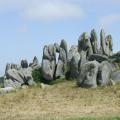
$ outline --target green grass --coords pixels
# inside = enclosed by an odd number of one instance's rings
[[[101,118],[102,117],[98,118],[69,118],[65,120],[120,120],[120,117],[107,117]]]
[[[29,88],[27,89],[23,89],[19,91],[10,93],[3,96],[0,96],[0,120],[120,120],[120,84],[113,86],[103,87],[99,87],[95,89],[86,89],[77,87],[75,81],[71,81],[63,80],[56,83],[53,84],[55,85],[51,85],[43,89],[41,89],[39,85],[36,87]]]

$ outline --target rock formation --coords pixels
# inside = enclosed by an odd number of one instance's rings
[[[53,80],[54,76],[55,69],[56,65],[56,50],[54,45],[47,45],[49,46],[45,46],[43,50],[42,66],[42,70],[43,78],[48,81],[49,81]]]
[[[80,69],[78,78],[77,79],[77,84],[78,86],[83,87],[89,88],[89,87],[93,88],[97,87],[97,81],[96,81],[99,68],[99,64],[100,65],[97,61],[89,61],[91,62],[86,62],[86,63],[81,65],[81,69]]]
[[[57,78],[64,77],[67,70],[67,55],[68,53],[67,48],[67,44],[65,40],[62,40],[60,46],[59,56],[57,65],[55,73],[55,78]]]
[[[8,87],[19,88],[23,86],[21,85],[26,85],[30,86],[35,84],[34,80],[33,82],[32,73],[32,68],[30,67],[28,67],[28,63],[27,60],[21,60],[21,65],[12,64],[8,64],[6,65],[5,76],[4,83],[4,87]]]
[[[43,54],[41,67],[42,71],[42,78],[46,81],[50,82],[57,79],[63,77],[61,78],[66,77],[67,72],[70,78],[75,79],[78,86],[88,88],[94,88],[98,86],[106,86],[112,84],[117,84],[120,80],[120,52],[113,54],[113,48],[112,37],[113,36],[109,35],[106,36],[104,30],[102,29],[100,33],[100,41],[98,41],[97,35],[95,30],[93,29],[90,34],[90,37],[89,34],[85,32],[81,34],[78,40],[78,45],[72,45],[69,51],[68,50],[67,42],[65,40],[61,40],[61,43],[59,44],[56,43],[52,45],[45,45],[43,50]],[[20,87],[23,85],[27,85],[29,86],[35,84],[32,77],[32,70],[39,68],[40,66],[36,57],[34,57],[33,62],[28,65],[28,64],[27,60],[23,60],[21,61],[21,65],[11,64],[7,64],[6,67],[5,74],[4,87]],[[56,53],[60,54],[57,61]]]

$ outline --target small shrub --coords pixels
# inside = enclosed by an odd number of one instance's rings
[[[2,77],[4,76],[0,77],[0,88],[4,87],[4,77]]]
[[[39,69],[35,69],[32,73],[33,80],[37,83],[38,83],[42,82],[42,78],[43,80],[42,75],[42,69],[40,67]]]

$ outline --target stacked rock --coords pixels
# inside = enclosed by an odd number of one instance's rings
[[[120,52],[113,54],[113,47],[112,36],[110,35],[105,35],[105,33],[103,29],[101,30],[100,35],[100,41],[99,43],[98,38],[95,30],[93,29],[90,34],[89,36],[89,34],[85,32],[81,34],[78,40],[78,45],[72,45],[69,51],[68,50],[67,42],[65,40],[61,40],[61,41],[60,45],[56,43],[52,45],[45,45],[43,50],[43,54],[41,67],[42,73],[42,77],[45,81],[50,82],[59,78],[62,78],[66,76],[66,73],[70,73],[68,74],[69,76],[68,77],[76,80],[77,81],[77,85],[81,87],[94,88],[98,86],[106,86],[110,84],[115,84],[119,82],[120,82],[120,69],[119,71],[120,65],[120,56]],[[15,64],[8,64],[6,65],[4,85],[6,87],[20,87],[25,84],[26,85],[32,85],[34,84],[32,76],[32,70],[36,69],[40,67],[38,61],[37,57],[34,57],[33,62],[28,65],[28,64],[27,60],[22,60],[20,66]],[[56,56],[57,52],[59,55],[58,59]]]
[[[61,44],[59,46],[56,42],[54,45],[49,45],[44,47],[43,51],[42,66],[42,71],[43,77],[46,81],[50,81],[55,79],[58,78],[65,76],[65,73],[67,70],[66,71],[67,67],[67,53],[68,55],[67,48],[67,44],[65,40],[61,40]],[[56,53],[59,53],[58,62],[57,64],[56,62]]]
[[[20,88],[24,85],[29,85],[27,86],[35,85],[35,81],[34,83],[32,76],[32,70],[34,70],[30,67],[28,67],[28,63],[27,60],[21,60],[21,65],[13,64],[7,64],[6,67],[5,73],[4,86],[5,88],[10,87],[16,88]]]

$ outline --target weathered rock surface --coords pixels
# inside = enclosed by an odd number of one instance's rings
[[[28,68],[28,61],[26,60],[21,60],[21,67],[24,68]]]
[[[111,80],[112,80],[116,83],[120,83],[120,70],[118,71],[116,71],[112,72],[111,76]]]
[[[78,41],[78,48],[79,54],[81,51],[85,51],[88,58],[91,54],[93,54],[93,51],[92,46],[90,41],[90,37],[89,37],[88,33],[86,33],[84,32],[80,37]]]
[[[77,53],[78,53],[78,47],[76,45],[72,45],[68,53],[68,61],[67,59],[68,63],[69,63],[74,55]]]
[[[100,33],[100,37],[101,49],[101,53],[104,55],[111,56],[113,53],[113,49],[112,36],[111,35],[105,36],[105,33],[103,29],[102,29]]]
[[[54,45],[48,45],[50,46],[45,46],[43,50],[43,55],[42,66],[42,70],[43,78],[46,80],[53,80],[54,76],[55,69],[56,63],[56,47],[55,49]]]
[[[42,70],[43,78],[46,80],[53,80],[55,68],[55,61],[50,61],[46,59],[44,59],[42,63]]]
[[[60,50],[59,55],[58,62],[55,73],[55,78],[59,78],[65,76],[65,75],[67,71],[67,53],[68,55],[67,50],[67,44],[65,40],[62,40],[60,46]]]
[[[77,80],[77,85],[81,87],[90,88],[94,88],[98,86],[98,85],[102,86],[106,86],[112,83],[113,84],[120,82],[120,70],[119,72],[120,66],[120,52],[113,54],[113,48],[112,37],[113,36],[109,35],[106,36],[104,30],[102,29],[100,33],[100,41],[98,41],[97,35],[95,30],[93,29],[90,34],[86,33],[87,32],[82,33],[78,40],[78,45],[72,45],[72,46],[69,51],[68,49],[67,42],[63,39],[60,44],[54,43],[56,44],[50,45],[45,45],[43,51],[43,55],[41,67],[42,71],[42,78],[47,81],[51,81],[65,76],[67,72],[69,76],[68,78],[71,78]],[[34,57],[33,62],[28,65],[28,61],[26,60],[22,60],[20,66],[16,64],[8,64],[6,65],[5,76],[4,85],[5,87],[9,87],[18,88],[24,85],[30,86],[35,84],[32,77],[32,70],[40,68],[37,57]],[[59,53],[59,57],[57,56]]]
[[[108,60],[108,56],[99,54],[92,54],[94,55],[90,55],[88,59],[90,61],[94,61],[95,60],[101,63],[101,62],[106,61]]]
[[[97,79],[99,85],[102,86],[106,86],[110,84],[111,80],[110,76],[113,70],[114,70],[114,66],[107,61],[103,61],[100,65]]]
[[[89,62],[88,62],[82,65],[81,66],[79,75],[77,79],[77,85],[81,87],[90,88],[96,88],[97,86],[97,76],[99,67],[99,63],[96,61],[91,61]]]
[[[79,74],[79,70],[80,58],[80,54],[79,53],[75,53],[70,62],[70,78],[75,79],[77,78]]]
[[[92,47],[94,55],[95,54],[97,54],[99,52],[98,43],[96,31],[93,29],[91,32],[91,36],[90,40]]]
[[[38,58],[35,56],[32,63],[29,64],[29,67],[32,67],[34,69],[39,69],[40,67],[39,63],[38,62]]]

